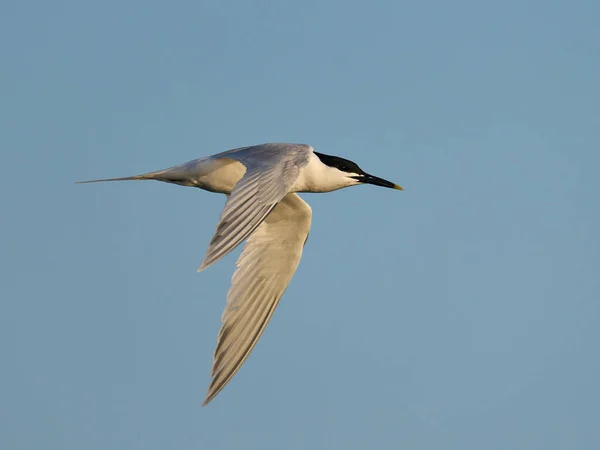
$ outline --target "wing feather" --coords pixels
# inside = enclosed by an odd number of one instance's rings
[[[210,384],[204,405],[210,402],[223,388],[240,368],[258,341],[298,266],[304,245],[309,233],[312,214],[310,207],[294,192],[285,196],[250,237],[236,264],[237,267],[232,279],[232,284],[227,296],[227,304],[222,316],[222,324],[214,356]]]

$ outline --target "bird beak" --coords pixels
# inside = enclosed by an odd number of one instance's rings
[[[390,188],[398,190],[404,190],[402,187],[396,184],[378,177],[373,176],[369,174],[365,174],[359,177],[355,177],[358,181],[366,184],[370,184],[383,187]]]

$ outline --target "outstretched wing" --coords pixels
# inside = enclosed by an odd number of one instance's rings
[[[304,246],[309,234],[312,214],[311,208],[296,193],[290,193],[283,198],[250,237],[236,264],[237,268],[232,279],[232,284],[227,296],[227,304],[222,317],[222,326],[218,336],[218,343],[214,355],[210,385],[203,406],[210,402],[223,388],[240,368],[258,341],[298,266]]]
[[[301,168],[307,164],[312,149],[309,145],[293,144],[265,144],[256,146],[232,150],[215,156],[229,158],[240,162],[247,168],[244,175],[236,185],[228,199],[221,214],[220,220],[203,261],[198,271],[202,270],[214,263],[230,252],[253,232],[278,203],[289,191],[298,177]]]

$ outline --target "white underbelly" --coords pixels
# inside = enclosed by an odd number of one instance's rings
[[[195,174],[194,179],[196,186],[202,189],[213,192],[226,194],[230,194],[237,183],[246,172],[245,166],[239,162],[228,158],[223,158],[216,160],[205,160],[199,163],[194,169]]]

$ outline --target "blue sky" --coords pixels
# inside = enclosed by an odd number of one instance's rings
[[[365,449],[600,449],[600,358],[600,202],[600,87],[599,3],[592,1],[421,2],[263,1],[257,2],[27,1],[5,0],[0,6],[0,160],[2,167],[0,286],[0,441],[5,449]],[[299,269],[256,350],[225,390],[206,408],[201,409],[225,296],[238,251],[203,273],[196,273],[224,202],[223,196],[161,183],[72,184],[80,179],[129,175],[166,167],[235,147],[271,141],[311,143],[317,151],[353,159],[367,171],[403,185],[405,193],[365,186],[323,195],[304,195],[313,208],[313,229]]]

